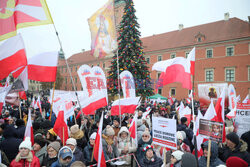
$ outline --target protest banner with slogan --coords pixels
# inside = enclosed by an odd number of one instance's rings
[[[212,141],[222,142],[223,132],[223,123],[219,122],[217,122],[205,119],[200,119],[199,124],[199,134],[204,136],[209,139],[214,140]]]
[[[244,133],[250,130],[250,104],[241,103],[240,102],[237,106],[235,122],[235,130],[238,135],[239,136],[240,136]]]
[[[172,149],[177,149],[176,129],[176,120],[172,119],[163,118],[159,117],[152,117],[152,121],[153,125],[152,126],[153,136],[153,140],[154,144],[155,144]]]
[[[222,92],[224,87],[227,89],[224,91],[228,92],[227,91],[228,84],[226,83],[212,83],[210,84],[198,84],[198,95],[199,97],[200,107],[202,111],[207,109],[211,102],[211,100],[212,98],[215,105],[217,101],[220,96],[221,92]],[[228,106],[228,96],[226,92],[225,97],[226,101],[225,102],[225,106]]]

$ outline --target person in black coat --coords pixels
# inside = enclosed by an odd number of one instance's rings
[[[4,130],[3,135],[4,139],[0,144],[0,149],[5,153],[7,157],[10,162],[15,158],[19,151],[19,145],[21,144],[22,140],[23,139],[18,139],[16,134],[16,130],[13,126],[7,125]]]
[[[87,145],[84,149],[83,153],[84,157],[84,161],[85,165],[90,166],[88,165],[96,164],[96,162],[94,158],[93,157],[93,161],[91,161],[93,152],[93,148],[95,141],[96,136],[96,132],[95,131],[92,135],[91,133],[90,140]]]
[[[248,152],[246,151],[247,149],[247,143],[240,139],[239,138],[237,134],[233,132],[232,132],[226,135],[226,144],[222,146],[219,150],[219,157],[224,163],[230,157],[235,156],[240,158],[247,162],[250,167],[250,156]]]
[[[248,153],[250,153],[250,131],[246,131],[248,132],[243,133],[241,137],[241,139],[247,143],[248,144],[248,148],[247,149]]]
[[[163,163],[162,159],[156,156],[156,155],[153,150],[153,147],[151,145],[147,145],[149,146],[144,147],[143,152],[144,150],[144,154],[143,158],[142,158],[139,160],[140,166],[145,167],[161,167]]]
[[[16,126],[17,126],[16,130],[17,136],[19,139],[24,139],[24,137],[25,129],[26,129],[24,121],[21,119],[17,119],[16,122]]]

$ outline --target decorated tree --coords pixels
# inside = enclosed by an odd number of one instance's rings
[[[135,81],[136,93],[137,96],[149,96],[153,94],[152,84],[151,82],[150,73],[147,66],[147,63],[143,55],[143,50],[142,43],[140,39],[139,25],[137,21],[137,17],[135,16],[135,12],[134,5],[132,0],[126,0],[126,5],[124,9],[124,13],[120,24],[118,42],[118,53],[119,69],[119,73],[125,70],[127,70],[131,72],[133,76]],[[113,96],[118,94],[118,84],[117,79],[118,81],[117,60],[117,55],[115,55],[112,60],[110,69],[108,77],[108,89],[109,93]],[[122,93],[122,91],[119,92]]]

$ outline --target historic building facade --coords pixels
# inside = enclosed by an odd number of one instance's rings
[[[196,47],[196,56],[195,69],[194,84],[195,92],[197,92],[198,84],[213,83],[231,83],[236,87],[237,96],[239,93],[243,99],[250,91],[250,26],[249,21],[244,21],[237,18],[229,18],[229,14],[226,13],[223,20],[187,28],[180,24],[178,30],[164,33],[147,37],[141,39],[144,47],[144,55],[148,63],[149,69],[152,69],[152,65],[158,61],[166,60],[176,57],[186,57],[193,47]],[[86,64],[93,66],[98,65],[105,71],[106,77],[110,66],[111,58],[97,59],[90,55],[90,51],[86,51],[74,55],[67,59],[71,70],[74,82],[76,84],[77,90],[81,90],[81,84],[77,74],[77,70],[81,65]],[[182,88],[180,83],[172,83],[158,90],[158,93],[164,96],[168,96],[170,92],[176,99],[186,98],[189,92],[187,89]],[[64,79],[61,89],[68,90],[73,90],[73,86],[70,79],[65,63],[61,60],[58,67]],[[155,82],[161,73],[155,71],[151,71],[151,79]],[[194,97],[197,99],[198,92]]]

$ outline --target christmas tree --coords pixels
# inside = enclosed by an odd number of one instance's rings
[[[125,70],[127,70],[131,72],[134,78],[135,82],[136,91],[136,95],[144,97],[149,96],[153,94],[153,90],[151,87],[152,83],[151,82],[150,73],[148,69],[147,64],[143,55],[143,50],[142,43],[140,39],[139,25],[137,21],[137,17],[135,16],[135,12],[134,5],[132,0],[127,0],[119,30],[118,45],[118,53],[119,69],[119,73]],[[112,60],[110,69],[108,77],[108,89],[109,93],[113,96],[118,94],[118,84],[117,79],[118,81],[117,62],[117,55],[115,55]],[[119,92],[122,93],[122,91]]]

